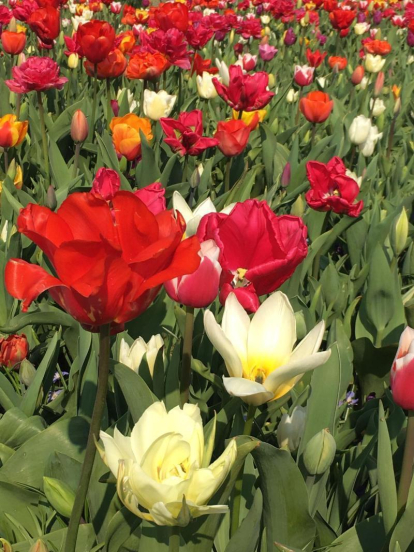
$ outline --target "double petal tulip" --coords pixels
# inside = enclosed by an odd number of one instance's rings
[[[146,89],[144,91],[144,97],[143,108],[145,116],[154,121],[157,121],[162,118],[169,116],[173,108],[177,98],[177,95],[169,95],[166,91],[162,90],[157,92]]]
[[[7,114],[0,118],[0,147],[7,149],[7,148],[14,147],[20,144],[24,139],[26,135],[28,127],[28,121],[17,121],[17,117],[11,114]]]
[[[200,265],[197,270],[190,275],[179,277],[169,281],[165,282],[164,286],[169,296],[175,301],[188,307],[199,308],[204,308],[211,304],[217,297],[219,290],[220,278],[222,269],[218,261],[220,250],[213,240],[208,240],[200,244],[200,250],[199,254],[201,259]]]
[[[154,10],[154,18],[155,26],[164,31],[167,31],[172,28],[178,29],[180,31],[184,32],[187,30],[189,23],[189,16],[187,4],[180,2],[168,2],[166,3],[162,3]]]
[[[153,138],[150,121],[145,118],[141,118],[134,114],[128,114],[122,117],[114,117],[110,124],[110,129],[112,132],[112,138],[115,149],[119,156],[124,156],[127,160],[132,161],[136,159],[141,153],[141,131],[149,142]]]
[[[165,134],[164,142],[170,146],[173,151],[178,153],[183,156],[186,155],[197,156],[208,148],[216,146],[218,142],[216,139],[212,138],[203,137],[202,110],[193,110],[193,111],[180,113],[178,119],[166,118],[161,118],[160,123]]]
[[[26,93],[33,91],[44,91],[53,88],[60,90],[68,80],[66,77],[59,77],[59,65],[54,61],[47,57],[31,57],[20,65],[12,68],[12,73],[13,79],[4,82],[10,90],[19,94]]]
[[[10,368],[20,365],[20,362],[26,358],[29,352],[29,345],[26,337],[23,333],[22,335],[10,335],[6,338],[0,338],[0,365]]]
[[[132,192],[118,191],[112,198],[110,204],[101,196],[93,193],[75,193],[69,196],[55,212],[38,205],[30,204],[21,211],[17,221],[18,230],[38,245],[49,259],[56,276],[52,276],[41,267],[19,259],[11,259],[6,266],[5,281],[8,292],[14,297],[23,300],[23,312],[27,309],[37,296],[47,290],[55,301],[85,327],[95,330],[101,325],[111,323],[121,325],[144,311],[154,299],[164,281],[193,272],[200,264],[198,240],[194,238],[181,241],[185,228],[183,220],[174,216],[172,211],[164,211],[155,216],[149,210]]]
[[[143,358],[145,354],[149,370],[152,376],[153,375],[154,367],[159,350],[164,346],[164,342],[160,334],[158,334],[151,337],[147,344],[141,336],[133,342],[131,346],[122,338],[120,346],[119,357],[119,361],[130,368],[137,373]]]
[[[97,64],[103,61],[108,55],[113,48],[115,39],[115,30],[110,24],[104,21],[94,20],[89,21],[89,22],[79,25],[77,31],[77,41],[83,53],[87,60],[94,64]]]
[[[409,410],[414,410],[414,329],[407,327],[402,333],[400,338],[397,352],[390,373],[390,381],[394,402],[403,408]]]
[[[146,51],[142,51],[131,56],[128,65],[126,72],[126,76],[130,79],[140,79],[152,81],[158,79],[165,70],[169,67],[169,63],[166,57],[162,54],[158,52],[153,53]]]
[[[36,34],[43,43],[48,45],[53,44],[54,39],[56,39],[60,31],[60,14],[58,10],[51,6],[47,6],[38,9],[33,12],[28,19],[27,22],[32,31],[36,33]]]
[[[307,120],[312,123],[321,123],[327,120],[333,108],[333,103],[328,94],[318,91],[307,93],[307,96],[301,99],[299,104],[300,110]]]
[[[316,325],[297,346],[293,348],[297,339],[295,315],[287,297],[281,292],[276,292],[263,302],[251,320],[233,293],[227,297],[221,327],[216,321],[212,312],[208,310],[204,313],[204,326],[208,337],[223,359],[230,377],[223,377],[224,385],[230,395],[239,397],[246,403],[257,406],[284,396],[289,392],[305,373],[325,363],[330,355],[330,350],[318,353],[323,337],[325,326],[323,321]]]
[[[210,499],[225,480],[236,458],[237,447],[233,438],[220,457],[209,465],[211,459],[204,450],[204,434],[199,407],[192,404],[185,404],[182,410],[177,406],[168,412],[163,402],[155,402],[146,410],[132,430],[131,437],[125,437],[116,428],[112,437],[102,431],[100,435],[105,449],[100,451],[103,460],[117,479],[117,489],[119,497],[125,506],[137,516],[162,526],[186,526],[191,519],[204,515],[226,513],[229,507],[225,505],[207,505]]]
[[[262,109],[268,104],[274,95],[274,93],[268,90],[269,76],[266,72],[259,72],[252,75],[244,74],[242,67],[233,64],[229,69],[229,85],[227,86],[216,79],[212,80],[220,97],[231,107],[237,111],[253,111]]]

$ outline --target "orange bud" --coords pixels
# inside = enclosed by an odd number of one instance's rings
[[[71,127],[71,136],[74,142],[81,142],[85,141],[88,135],[89,129],[88,123],[86,118],[84,114],[81,110],[76,110],[72,118]]]
[[[374,88],[374,97],[378,97],[381,93],[382,89],[384,85],[384,80],[385,76],[384,72],[380,71],[377,76]]]
[[[364,67],[362,66],[357,66],[353,72],[351,77],[351,81],[353,85],[357,85],[360,84],[364,76],[365,72]]]

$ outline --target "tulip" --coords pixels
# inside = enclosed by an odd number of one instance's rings
[[[173,151],[179,153],[183,156],[186,155],[197,156],[208,148],[216,146],[218,142],[213,138],[202,137],[203,132],[202,111],[198,110],[193,111],[180,113],[177,120],[172,118],[161,118],[160,123],[165,135],[164,142],[170,146]]]
[[[328,94],[318,91],[307,93],[307,96],[301,99],[299,105],[300,110],[308,121],[315,124],[324,122],[329,116],[333,108],[333,103]]]
[[[221,61],[216,58],[215,62],[219,72],[220,79],[223,84],[227,86],[229,85],[230,79],[229,69],[224,61]]]
[[[373,116],[376,117],[380,116],[381,114],[385,112],[386,108],[385,104],[383,100],[378,98],[372,98],[370,101],[370,108]]]
[[[112,140],[116,151],[119,156],[124,156],[129,162],[134,160],[141,154],[141,131],[149,142],[153,137],[151,128],[151,124],[149,120],[145,118],[141,118],[134,114],[128,114],[122,117],[114,117],[110,124],[110,129],[112,132]]]
[[[290,416],[286,413],[284,413],[278,425],[276,435],[279,447],[282,448],[286,448],[291,452],[295,452],[298,448],[303,435],[306,419],[306,408],[297,405],[293,410]]]
[[[243,68],[246,71],[251,71],[255,68],[257,61],[257,55],[254,55],[247,53],[243,55],[241,59]]]
[[[351,81],[354,86],[360,84],[364,76],[365,71],[363,66],[359,65],[361,66],[357,66],[353,72],[351,77]]]
[[[96,71],[96,77],[99,79],[117,78],[123,75],[127,66],[127,61],[120,49],[116,48],[110,52],[104,60],[96,64],[94,64],[87,60],[83,63],[87,74],[92,77],[95,76],[95,69]]]
[[[202,76],[197,75],[196,79],[197,89],[199,96],[204,99],[211,99],[217,97],[217,91],[213,83],[214,75],[210,74],[206,72],[203,72]]]
[[[232,120],[218,123],[217,130],[214,136],[218,141],[218,145],[217,146],[222,153],[227,157],[232,157],[240,154],[245,148],[248,142],[251,130],[251,126],[246,124],[243,120]],[[256,126],[256,120],[254,120],[252,126]]]
[[[355,24],[354,29],[355,34],[359,36],[369,31],[371,25],[365,22],[359,22]]]
[[[110,24],[104,21],[92,20],[87,23],[79,25],[77,32],[77,41],[82,50],[83,53],[87,60],[94,64],[102,62],[113,48],[115,37],[115,30]]]
[[[115,195],[120,189],[120,176],[115,170],[106,168],[100,168],[97,172],[92,185],[92,192],[99,195],[104,199],[108,201],[112,200]]]
[[[4,30],[1,34],[1,43],[3,48],[5,52],[11,55],[16,55],[20,54],[23,50],[26,44],[26,36],[24,32],[15,32]]]
[[[265,61],[269,61],[273,59],[277,53],[278,51],[275,47],[268,44],[260,44],[259,47],[259,54],[262,60]]]
[[[78,67],[79,61],[79,55],[76,53],[71,53],[68,57],[68,67],[71,69],[75,69]]]
[[[20,335],[13,335],[8,336],[7,338],[0,338],[0,365],[5,366],[8,368],[18,369],[22,360],[26,358],[29,352],[29,345],[26,337],[24,334]]]
[[[44,91],[53,88],[60,90],[68,80],[66,77],[59,77],[59,67],[57,63],[48,57],[30,57],[25,62],[18,66],[12,68],[13,80],[6,80],[5,83],[11,91],[20,94],[32,91]]]
[[[398,216],[394,221],[391,231],[390,240],[392,248],[394,252],[397,257],[403,252],[406,246],[409,232],[409,222],[407,214],[405,208],[402,208],[401,212]]]
[[[292,87],[288,92],[286,97],[286,101],[289,103],[293,103],[297,101],[299,96],[299,91],[295,91]]]
[[[60,13],[55,7],[49,6],[37,9],[28,17],[27,23],[31,29],[45,45],[52,45],[54,40],[58,37],[60,30]]]
[[[305,65],[303,66],[296,65],[294,71],[294,81],[298,86],[303,87],[310,85],[313,81],[314,71],[314,67],[310,67]]]
[[[327,429],[323,429],[312,437],[305,447],[303,458],[304,465],[309,474],[314,475],[321,475],[329,469],[334,459],[336,451],[336,442],[334,438]]]
[[[341,71],[345,69],[347,65],[347,59],[343,57],[335,56],[330,56],[328,59],[329,66],[335,71]]]
[[[381,70],[377,75],[376,81],[374,87],[374,97],[377,98],[381,94],[384,84],[385,75]]]
[[[134,191],[134,195],[140,199],[154,215],[156,215],[166,210],[165,190],[160,183],[156,182],[138,190]]]
[[[296,43],[297,37],[295,33],[294,32],[293,28],[290,27],[286,32],[284,36],[284,43],[286,46],[290,46]]]
[[[145,89],[144,94],[143,108],[145,116],[154,121],[157,121],[163,117],[168,117],[172,110],[176,101],[177,97],[176,95],[169,95],[166,91],[162,90],[156,92]]]
[[[382,70],[386,60],[379,55],[377,55],[367,54],[365,60],[365,67],[368,72],[373,73],[377,73]]]
[[[200,244],[200,253],[201,260],[200,265],[196,271],[190,275],[181,277],[165,282],[164,286],[168,295],[175,301],[188,307],[197,308],[204,308],[211,304],[217,297],[219,290],[220,278],[222,269],[218,261],[220,250],[214,240],[208,240]]]
[[[23,384],[27,387],[29,387],[33,381],[36,375],[36,370],[34,366],[26,359],[23,359],[20,365],[19,374],[20,379]]]
[[[296,328],[295,315],[287,297],[281,292],[276,292],[263,302],[251,320],[240,304],[233,292],[226,300],[221,327],[216,321],[212,312],[208,310],[204,312],[204,326],[208,337],[223,359],[230,377],[223,377],[224,386],[230,395],[239,397],[246,403],[257,406],[284,396],[289,392],[305,373],[325,363],[330,355],[330,351],[318,353],[323,337],[325,326],[323,320],[293,349],[296,339]]]
[[[366,141],[369,135],[371,127],[371,120],[363,115],[359,115],[353,119],[348,131],[348,135],[351,142],[356,145],[360,145]]]
[[[102,459],[117,479],[117,490],[120,499],[125,506],[138,517],[162,526],[186,526],[192,518],[196,518],[203,515],[225,513],[229,510],[227,505],[207,506],[208,502],[225,480],[236,459],[237,447],[233,438],[213,464],[209,465],[211,453],[205,452],[203,427],[199,407],[192,404],[184,404],[182,411],[178,406],[167,412],[163,402],[154,402],[144,413],[134,427],[130,437],[125,437],[115,427],[114,438],[103,432],[99,433],[103,443],[103,449],[99,448]]]
[[[369,133],[367,139],[363,143],[359,145],[359,150],[365,157],[369,157],[373,154],[377,141],[382,138],[382,133],[378,132],[378,127],[373,124],[370,128]]]
[[[121,12],[122,8],[122,3],[113,1],[110,5],[110,9],[111,13],[115,14],[119,14]]]
[[[316,68],[320,66],[322,63],[327,54],[325,53],[326,52],[322,53],[318,50],[314,52],[312,52],[308,47],[306,51],[306,56],[310,67]]]
[[[27,133],[28,125],[28,121],[20,122],[15,115],[7,114],[0,118],[0,147],[7,149],[19,145],[24,139]]]
[[[141,336],[137,339],[129,346],[127,342],[122,338],[120,346],[119,357],[119,362],[130,368],[137,373],[145,354],[146,358],[151,375],[153,375],[155,363],[159,350],[164,347],[164,342],[160,334],[152,336],[147,344]]]
[[[267,110],[263,109],[249,112],[245,111],[242,112],[242,116],[240,119],[240,113],[232,109],[232,118],[235,120],[242,120],[246,125],[250,126],[251,130],[255,130],[259,125],[260,122],[263,122],[267,114]]]
[[[79,109],[75,111],[75,112],[72,118],[71,124],[71,128],[70,132],[72,138],[75,143],[81,143],[85,141],[87,137],[89,132],[89,128],[88,123],[86,117],[82,111]]]
[[[414,373],[414,329],[407,326],[400,336],[398,349],[390,373],[390,381],[394,402],[403,408],[409,410],[414,410],[414,387],[413,383]]]
[[[146,51],[133,54],[130,58],[126,72],[127,79],[140,79],[152,81],[157,80],[169,66],[169,63],[167,59],[162,53],[158,52],[151,53],[151,52]]]
[[[171,2],[169,3],[161,3],[154,11],[154,18],[155,26],[165,31],[167,31],[172,28],[176,29],[183,32],[187,30],[189,23],[189,11],[187,5],[179,2]]]
[[[216,67],[211,67],[211,59],[204,59],[197,53],[195,53],[193,59],[192,65],[191,76],[195,73],[198,75],[202,76],[203,72],[206,72],[211,74],[215,74],[219,73],[219,69]],[[217,59],[216,62],[220,63]],[[225,66],[224,62],[223,63]]]

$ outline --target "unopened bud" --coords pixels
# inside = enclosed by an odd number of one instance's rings
[[[289,185],[291,177],[291,166],[289,162],[287,162],[283,170],[281,177],[281,185],[282,187],[286,187]]]
[[[46,197],[46,201],[47,207],[52,210],[52,211],[56,209],[57,205],[57,201],[55,191],[52,185],[50,185],[47,191]]]
[[[355,86],[360,84],[364,76],[365,72],[365,71],[364,67],[360,65],[356,67],[352,74],[351,79],[352,84]]]
[[[395,102],[394,109],[394,114],[398,114],[401,108],[401,98],[398,97]]]
[[[67,61],[69,69],[73,69],[77,68],[79,61],[79,55],[76,53],[71,53],[68,58],[68,61]]]
[[[191,188],[197,188],[200,183],[201,177],[203,173],[204,169],[202,164],[199,164],[195,170],[193,172],[190,178],[190,184]]]
[[[291,214],[295,216],[302,217],[304,213],[305,205],[303,199],[301,195],[299,195],[295,202],[293,204],[291,210]]]
[[[43,476],[43,488],[47,499],[53,508],[61,515],[68,518],[70,517],[72,511],[75,498],[75,493],[67,483],[57,479]]]
[[[24,53],[23,52],[18,55],[17,65],[20,66],[26,61],[26,57]]]
[[[19,374],[21,382],[27,387],[29,387],[33,381],[36,374],[36,370],[34,366],[26,359],[24,359],[21,363],[19,371]]]
[[[275,85],[275,76],[271,73],[269,73],[268,78],[268,84],[269,88],[273,88]]]
[[[232,29],[229,36],[229,44],[231,45],[234,41],[235,36],[235,32],[234,29]]]
[[[405,248],[408,239],[409,223],[406,211],[403,207],[401,212],[398,216],[394,221],[391,231],[391,245],[394,252],[396,256],[399,256]]]
[[[38,539],[32,546],[29,550],[29,552],[49,552],[49,550],[44,542],[40,539]]]
[[[324,473],[331,465],[334,459],[336,451],[336,443],[334,438],[331,434],[328,429],[323,429],[313,437],[306,445],[303,456],[303,460],[305,467],[309,474],[314,475],[319,475]]]
[[[17,28],[16,19],[13,17],[12,17],[8,26],[8,30],[12,32],[17,32]]]
[[[378,97],[381,93],[382,89],[383,89],[385,76],[384,72],[380,71],[381,72],[378,72],[374,88],[374,97]]]
[[[76,110],[72,118],[71,127],[71,137],[75,143],[80,143],[86,140],[89,132],[89,128],[87,120],[85,114],[80,110]]]
[[[0,538],[0,544],[2,547],[0,550],[3,552],[12,552],[12,547],[10,543],[6,540],[2,538]]]

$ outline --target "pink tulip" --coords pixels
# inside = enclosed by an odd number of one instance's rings
[[[267,44],[260,44],[259,47],[259,54],[262,60],[264,61],[268,61],[272,60],[277,53],[278,51],[274,46]]]
[[[294,72],[294,80],[298,86],[303,87],[310,85],[313,81],[314,72],[314,68],[306,65],[301,66],[296,65]]]
[[[147,207],[155,216],[166,209],[165,190],[160,183],[156,182],[143,188],[136,190],[134,193]]]
[[[257,56],[247,53],[243,55],[241,59],[242,59],[243,69],[246,71],[251,71],[255,68],[257,60]]]
[[[167,294],[175,301],[189,307],[198,308],[206,307],[212,303],[218,295],[220,279],[222,269],[218,261],[220,250],[214,240],[208,240],[200,244],[201,248],[199,254],[201,258],[200,264],[197,270],[191,274],[169,280],[164,284]]]
[[[393,396],[395,403],[405,409],[410,410],[414,410],[414,329],[407,327],[401,335],[397,352],[391,369],[390,380]]]

